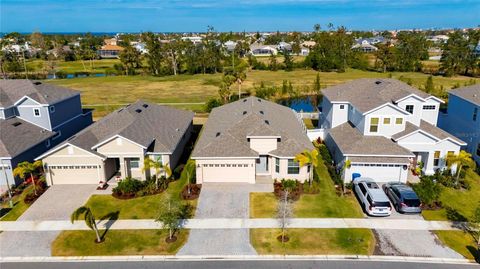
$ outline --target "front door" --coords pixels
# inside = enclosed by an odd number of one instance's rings
[[[264,174],[268,173],[268,156],[264,155],[261,155],[256,161],[256,173],[259,174]]]

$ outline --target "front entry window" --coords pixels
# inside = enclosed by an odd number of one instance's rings
[[[276,173],[279,173],[280,171],[280,160],[279,158],[275,158],[275,169]]]
[[[370,123],[370,132],[378,132],[378,130],[379,118],[371,118]]]
[[[140,166],[140,159],[138,158],[131,158],[130,161],[130,168],[139,168]]]
[[[300,167],[298,162],[294,161],[294,159],[288,159],[288,167],[287,173],[290,174],[299,174]]]
[[[440,155],[440,151],[435,151],[434,154],[434,166],[438,166],[439,165]]]

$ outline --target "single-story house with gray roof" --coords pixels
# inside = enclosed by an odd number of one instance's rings
[[[191,157],[196,163],[196,177],[197,183],[221,182],[232,182],[255,183],[259,180],[266,180],[288,178],[302,181],[307,180],[312,172],[308,166],[300,167],[298,163],[294,161],[294,157],[305,150],[312,150],[313,146],[306,134],[306,129],[300,117],[290,108],[255,97],[248,97],[232,103],[213,109],[204,127],[200,137],[194,149]]]
[[[142,101],[138,101],[113,112],[83,130],[56,147],[37,158],[43,160],[48,185],[59,184],[94,184],[107,181],[114,176],[122,178],[129,177],[145,180],[148,176],[153,175],[153,171],[143,171],[144,158],[160,159],[164,165],[168,165],[172,170],[177,165],[192,131],[193,112],[181,110],[165,106],[158,105]]]

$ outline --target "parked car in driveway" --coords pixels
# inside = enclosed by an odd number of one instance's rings
[[[391,182],[383,185],[383,189],[384,191],[390,199],[397,212],[402,213],[421,213],[421,202],[417,195],[411,187],[405,184],[397,182]]]
[[[392,207],[388,198],[378,185],[373,179],[369,178],[358,178],[353,181],[354,186],[354,190],[358,197],[366,213],[371,216],[389,216],[391,213]]]

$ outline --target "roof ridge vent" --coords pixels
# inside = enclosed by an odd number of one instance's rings
[[[140,109],[136,109],[135,112],[140,113],[143,111]]]
[[[146,108],[150,105],[146,104],[141,105],[145,108]]]
[[[248,99],[243,99],[244,104],[247,100]]]
[[[375,84],[379,85],[380,83],[381,85],[382,81],[378,80],[374,82],[376,83]]]
[[[217,137],[221,135],[221,132],[217,132],[216,134],[216,138]]]
[[[268,125],[270,125],[270,124],[269,120],[265,120],[264,122]]]
[[[16,127],[22,124],[21,122],[16,122],[12,123],[13,126]]]
[[[264,111],[262,110],[258,111],[260,112],[260,114],[264,115]]]
[[[36,81],[32,83],[35,85],[40,85],[43,83],[39,81]]]
[[[246,115],[247,113],[247,111],[243,111],[243,113],[241,114]]]

